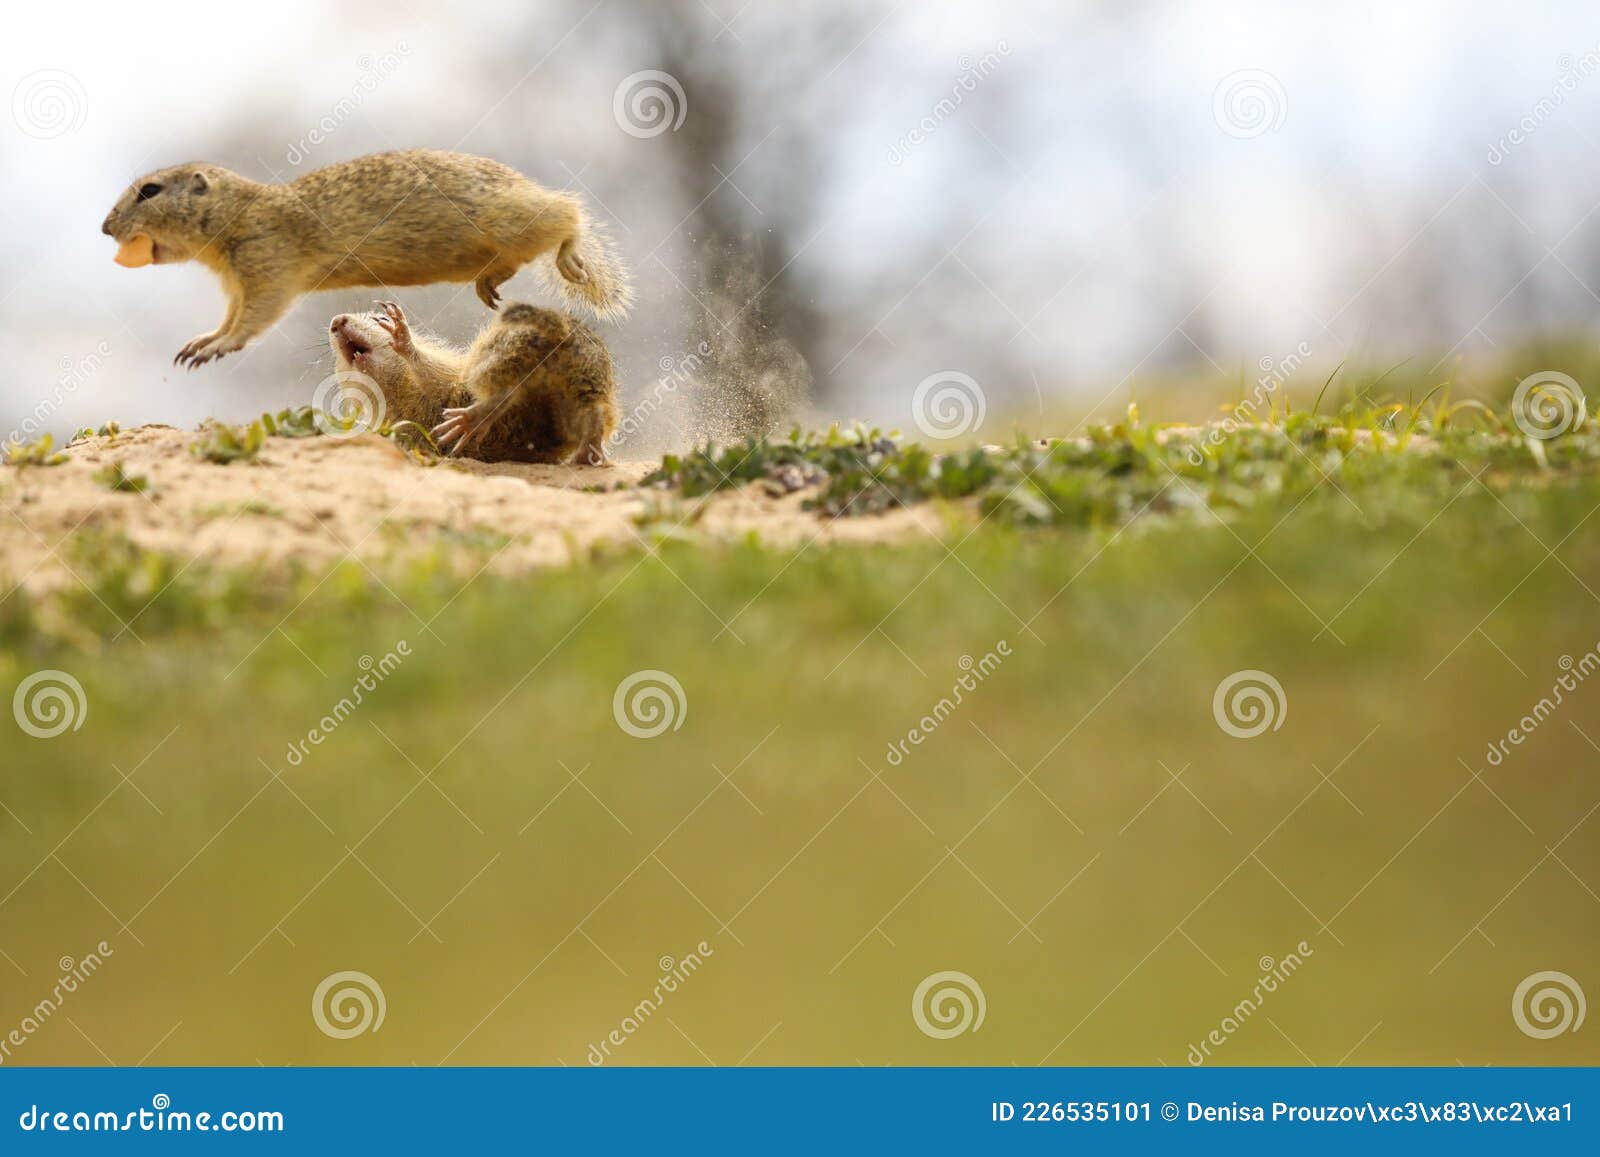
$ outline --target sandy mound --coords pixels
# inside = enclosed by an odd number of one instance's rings
[[[827,520],[801,508],[803,493],[774,499],[755,486],[694,500],[630,486],[654,468],[654,462],[624,462],[610,468],[448,462],[424,467],[379,436],[269,438],[256,460],[217,465],[190,454],[197,433],[153,425],[75,443],[60,466],[0,467],[0,568],[8,582],[39,591],[72,581],[72,541],[100,532],[125,536],[142,547],[234,566],[299,562],[318,568],[354,558],[374,566],[450,551],[461,554],[463,567],[506,573],[568,563],[598,545],[639,543],[672,528],[719,540],[754,534],[774,547],[843,540],[881,541],[941,533],[941,516],[926,506],[875,517]],[[150,484],[143,493],[113,490],[97,476],[113,463]]]

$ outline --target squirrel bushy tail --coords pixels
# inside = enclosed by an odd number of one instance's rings
[[[568,305],[607,320],[619,320],[626,316],[633,303],[633,293],[626,268],[618,256],[612,239],[603,225],[584,212],[578,236],[563,243],[556,256],[554,287]]]

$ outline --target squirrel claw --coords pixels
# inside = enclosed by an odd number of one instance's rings
[[[174,365],[181,365],[191,371],[239,349],[240,345],[222,343],[219,339],[208,336],[196,339],[184,347],[174,359]]]
[[[413,351],[414,347],[404,313],[398,303],[391,301],[375,301],[379,309],[372,315],[375,323],[391,336],[395,351],[402,355],[410,355]]]
[[[193,339],[184,345],[174,357],[173,365],[189,365],[202,348],[213,339],[214,335],[206,334]]]
[[[498,293],[496,284],[487,277],[480,277],[475,283],[475,289],[480,299],[492,310],[497,309],[502,296]]]
[[[461,456],[469,443],[481,433],[485,426],[484,415],[479,403],[467,406],[448,408],[443,411],[444,420],[432,429],[431,433],[441,449],[447,451],[452,458]]]

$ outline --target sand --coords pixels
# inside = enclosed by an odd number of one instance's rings
[[[676,529],[712,541],[756,536],[767,545],[783,547],[844,541],[882,542],[943,535],[948,515],[931,505],[879,515],[832,520],[801,508],[805,492],[773,498],[758,484],[688,501],[669,492],[631,487],[657,465],[652,461],[623,461],[610,468],[450,462],[422,465],[376,435],[268,439],[257,460],[218,465],[196,457],[188,450],[200,434],[153,424],[106,436],[89,437],[66,448],[67,462],[56,466],[0,467],[0,578],[7,592],[17,586],[39,593],[75,581],[73,546],[92,551],[96,533],[124,536],[143,548],[232,567],[330,566],[353,558],[377,570],[426,556],[458,555],[465,569],[513,574],[583,559],[598,546],[650,543],[658,531]],[[145,493],[113,491],[95,477],[113,461],[150,483]]]

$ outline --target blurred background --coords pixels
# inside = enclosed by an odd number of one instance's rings
[[[941,370],[970,374],[989,401],[984,436],[1005,437],[1013,421],[1039,431],[1061,407],[1085,408],[1140,382],[1249,379],[1303,347],[1309,369],[1410,357],[1415,371],[1489,362],[1532,336],[1575,332],[1593,322],[1600,284],[1600,22],[1590,4],[1330,3],[833,2],[794,6],[736,0],[556,0],[451,5],[284,0],[262,9],[191,3],[19,8],[0,50],[0,77],[12,99],[0,146],[12,207],[0,229],[0,432],[64,431],[107,420],[184,424],[304,403],[329,368],[326,320],[375,296],[361,291],[315,294],[248,351],[189,375],[170,368],[173,352],[221,318],[223,296],[199,265],[120,270],[98,223],[130,179],[161,165],[202,158],[269,181],[377,150],[423,146],[487,154],[583,196],[613,231],[637,278],[640,306],[625,324],[607,327],[628,405],[660,392],[663,373],[705,342],[712,353],[638,437],[638,451],[780,423],[857,418],[905,426],[916,384]],[[486,316],[467,285],[398,291],[416,320],[465,341]],[[539,277],[525,269],[505,292],[539,300]]]

